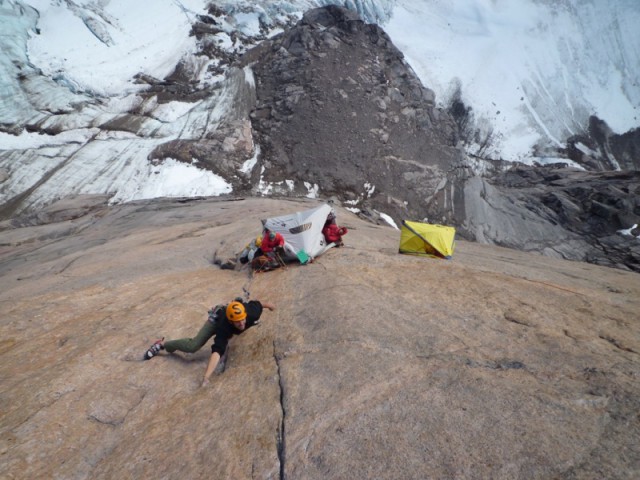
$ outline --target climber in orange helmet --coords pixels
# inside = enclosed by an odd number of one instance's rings
[[[202,386],[206,386],[220,360],[226,353],[229,340],[235,335],[239,335],[249,328],[254,326],[258,323],[264,308],[271,311],[275,310],[275,306],[270,303],[253,300],[244,302],[240,297],[226,305],[218,305],[210,310],[207,320],[195,337],[166,341],[162,338],[158,340],[145,352],[144,359],[148,360],[159,354],[162,349],[170,353],[177,351],[193,353],[199,350],[209,339],[215,335],[214,342],[211,347],[212,352],[202,382]]]

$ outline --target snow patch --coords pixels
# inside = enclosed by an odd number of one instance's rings
[[[308,182],[304,182],[305,187],[306,187],[308,192],[306,196],[306,198],[310,198],[314,199],[318,198],[318,196],[319,188],[317,184],[312,184]]]
[[[236,23],[235,27],[238,31],[247,36],[256,36],[260,34],[260,29],[259,14],[256,12],[252,12],[248,13],[239,13],[234,15]]]
[[[263,175],[266,170],[264,166],[262,166],[261,170],[259,183],[257,188],[258,192],[264,196],[268,196],[277,193],[285,194],[294,191],[295,186],[295,182],[292,180],[286,180],[275,182],[267,182],[263,179]]]
[[[257,163],[259,154],[260,154],[260,149],[259,145],[256,145],[253,157],[245,161],[240,168],[239,171],[244,174],[249,174],[253,169]],[[264,171],[264,166],[261,172],[262,174]]]
[[[541,165],[558,164],[565,164],[569,167],[584,171],[587,171],[584,167],[572,160],[564,158],[556,157],[536,157],[536,162]]]
[[[100,131],[97,129],[78,129],[74,130],[69,130],[56,135],[48,135],[23,131],[20,135],[13,135],[0,132],[0,148],[3,150],[15,150],[36,149],[49,146],[56,146],[70,144],[70,143],[81,144],[85,143]]]
[[[125,0],[112,0],[108,2],[95,2],[91,0],[79,0],[69,5],[65,2],[52,2],[45,0],[29,0],[26,2],[36,8],[40,14],[37,26],[41,34],[31,36],[28,45],[29,61],[46,75],[77,86],[77,88],[104,96],[118,95],[130,90],[138,90],[143,86],[134,84],[132,80],[136,74],[142,73],[161,79],[167,76],[184,55],[196,53],[196,38],[189,35],[196,13],[204,14],[207,2],[203,0],[156,0],[151,9],[145,2],[132,2]]]
[[[216,196],[232,193],[232,186],[221,177],[208,171],[172,159],[165,159],[161,166],[148,164],[147,169],[138,171],[111,199],[109,203],[117,203],[135,200],[156,198],[164,196],[175,197]]]
[[[398,231],[399,229],[392,217],[387,214],[381,212],[377,212],[384,221]]]
[[[371,197],[372,195],[375,191],[375,185],[372,184],[368,182],[365,182],[364,185],[365,192],[367,196],[367,197]]]
[[[153,116],[159,120],[166,123],[174,122],[188,114],[195,107],[194,103],[174,101],[171,102],[160,104],[155,107],[153,111]]]
[[[246,67],[243,69],[245,76],[245,81],[249,84],[251,88],[255,89],[256,85],[255,81],[255,77],[253,71],[250,67]]]

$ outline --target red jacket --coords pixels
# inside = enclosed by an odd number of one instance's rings
[[[277,247],[284,247],[285,241],[283,237],[280,233],[275,233],[275,237],[272,241],[269,237],[269,234],[264,234],[261,245],[261,250],[265,253],[269,253],[273,251]]]
[[[346,227],[338,227],[338,225],[334,223],[325,225],[322,231],[323,234],[328,243],[336,242],[340,241],[342,236],[346,234],[348,231]]]

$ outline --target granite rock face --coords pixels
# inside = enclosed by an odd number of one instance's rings
[[[640,223],[640,171],[587,172],[556,165],[543,167],[517,166],[490,176],[452,176],[428,206],[429,217],[436,221],[458,225],[459,233],[465,238],[527,251],[535,251],[550,256],[582,261],[640,272],[640,231],[634,231],[629,235],[621,235],[619,231]]]
[[[212,261],[238,252],[260,230],[260,219],[313,207],[317,201],[246,199],[196,199],[166,200],[108,207],[95,198],[78,197],[20,225],[2,224],[0,252],[0,459],[0,477],[85,479],[144,478],[324,479],[513,478],[636,478],[640,465],[640,358],[640,277],[635,273],[460,240],[451,261],[398,255],[399,231],[367,222],[337,206],[338,222],[349,227],[345,248],[333,249],[311,263],[251,276],[246,270],[220,270]],[[261,324],[233,340],[225,367],[205,389],[199,386],[209,354],[208,345],[194,355],[164,354],[145,363],[141,355],[156,338],[193,336],[206,319],[207,308],[240,295],[274,302],[278,310],[264,313]]]

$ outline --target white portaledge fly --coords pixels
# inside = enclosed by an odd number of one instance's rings
[[[269,218],[262,221],[264,227],[274,232],[280,233],[291,247],[296,256],[292,258],[293,252],[286,252],[287,256],[289,260],[298,260],[302,263],[306,263],[310,258],[312,259],[322,254],[335,245],[333,243],[327,244],[324,236],[322,230],[329,214],[332,210],[329,205],[324,204],[315,208],[286,215],[277,217]]]

